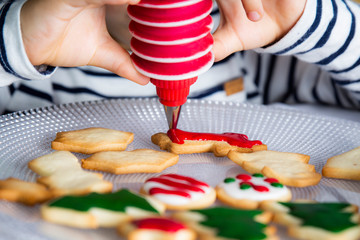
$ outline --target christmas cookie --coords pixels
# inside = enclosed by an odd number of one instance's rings
[[[233,133],[225,133],[221,134],[209,133],[187,132],[179,129],[171,129],[166,133],[158,133],[152,136],[151,140],[154,144],[158,145],[161,149],[177,154],[187,154],[196,153],[213,152],[215,156],[222,157],[227,155],[230,150],[234,150],[240,152],[251,152],[255,151],[266,150],[268,147],[258,140],[249,140],[247,136],[243,134]]]
[[[67,151],[55,151],[55,152],[42,156],[33,160],[28,163],[29,168],[41,176],[37,180],[37,181],[47,186],[55,196],[61,196],[70,194],[77,195],[81,195],[93,192],[103,193],[112,191],[112,183],[102,179],[102,175],[98,173],[88,172],[82,169],[76,156]]]
[[[196,236],[193,230],[191,230],[182,223],[178,221],[169,218],[150,217],[144,218],[130,221],[124,224],[119,225],[117,229],[120,234],[125,237],[129,240],[194,240]]]
[[[333,157],[329,158],[326,163],[322,170],[322,172],[323,176],[331,178],[347,179],[352,180],[360,180],[360,147],[355,148],[349,151]]]
[[[138,149],[131,151],[111,151],[95,153],[88,158],[82,160],[82,167],[86,169],[96,170],[108,172],[115,174],[142,173],[155,173],[160,172],[169,167],[176,164],[178,161],[179,156],[172,153],[156,151],[151,149]]]
[[[289,235],[298,239],[315,240],[329,240],[338,239],[355,240],[360,238],[360,230],[358,210],[356,206],[346,203],[334,203],[294,202],[267,202],[261,207],[267,210],[274,212],[274,221],[286,226],[288,229]]]
[[[230,240],[239,239],[243,240],[264,239],[278,239],[275,234],[277,230],[272,226],[268,225],[273,214],[259,210],[243,210],[225,207],[215,207],[201,210],[179,211],[174,213],[173,217],[185,223],[196,232],[201,240]]]
[[[291,193],[289,189],[278,181],[277,179],[264,177],[262,174],[255,174],[251,175],[245,174],[239,174],[238,176],[232,177],[227,178],[221,183],[216,187],[216,190],[218,199],[224,203],[233,207],[245,209],[254,209],[258,208],[261,202],[269,200],[288,201],[291,199]]]
[[[214,189],[206,183],[203,182],[190,177],[174,174],[166,174],[160,176],[151,178],[146,181],[142,187],[141,192],[154,197],[155,198],[165,204],[168,209],[175,209],[179,210],[188,209],[196,209],[204,208],[210,206],[214,202],[216,198],[216,194]]]
[[[56,134],[56,138],[52,141],[51,146],[54,150],[59,150],[82,153],[85,154],[92,154],[97,152],[106,151],[121,151],[126,149],[128,145],[132,142],[134,138],[134,134],[130,132],[126,132],[112,129],[102,128],[87,128],[85,129],[75,130],[71,131],[59,132]]]
[[[97,193],[93,193],[83,196],[65,196],[55,200],[52,202],[42,206],[41,210],[41,214],[44,219],[51,222],[64,225],[83,228],[114,227],[131,219],[143,218],[149,216],[162,214],[165,209],[163,205],[155,200],[135,194],[128,190],[125,189],[112,193],[101,194]]]
[[[242,153],[234,151],[229,151],[228,157],[234,162],[239,165],[245,170],[250,173],[261,173],[269,178],[275,178],[285,185],[297,187],[305,187],[318,184],[321,179],[321,174],[317,173],[314,166],[309,164],[310,156],[302,154],[285,152],[269,151],[261,151],[250,153]]]
[[[52,194],[44,185],[36,183],[28,182],[19,179],[13,178],[8,178],[4,180],[0,180],[0,200],[5,200],[9,201],[22,203],[26,205],[30,205],[31,206],[40,203],[42,203],[52,198]]]

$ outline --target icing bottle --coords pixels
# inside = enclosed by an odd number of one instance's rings
[[[214,56],[211,50],[213,43],[213,39],[210,32],[213,26],[213,22],[210,15],[212,8],[212,0],[142,0],[138,5],[128,5],[128,14],[132,21],[129,23],[129,29],[132,35],[131,44],[132,53],[131,57],[136,69],[141,73],[151,78],[151,82],[156,86],[157,94],[161,103],[165,106],[165,110],[170,128],[176,128],[181,106],[186,102],[191,85],[195,83],[199,75],[207,71],[212,65],[214,61]]]

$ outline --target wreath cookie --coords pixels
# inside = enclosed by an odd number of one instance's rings
[[[280,183],[277,179],[264,177],[263,175],[258,173],[259,174],[248,175],[250,174],[239,174],[236,176],[227,178],[221,183],[216,187],[216,190],[218,199],[224,203],[233,207],[245,209],[254,209],[258,208],[260,204],[264,201],[272,200],[281,201],[289,201],[292,196],[291,191],[287,187]]]

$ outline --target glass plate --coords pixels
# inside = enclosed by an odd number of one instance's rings
[[[52,152],[50,145],[57,132],[92,127],[103,127],[133,132],[135,136],[133,143],[129,145],[127,150],[142,148],[160,149],[149,140],[154,133],[167,131],[167,124],[161,104],[155,99],[133,99],[131,100],[114,100],[83,102],[42,108],[0,116],[0,179],[14,177],[29,181],[36,181],[37,174],[28,169],[27,164],[32,159]],[[182,130],[213,133],[232,132],[243,133],[253,140],[257,139],[268,145],[269,150],[304,153],[311,156],[310,163],[316,166],[316,171],[320,172],[328,158],[360,146],[360,124],[355,122],[326,117],[305,114],[300,112],[256,105],[225,102],[216,102],[191,100],[183,106],[181,118],[178,127]],[[0,201],[0,239],[53,239],[57,240],[64,239],[120,239],[114,229],[82,230],[53,224],[42,221],[39,212],[39,206],[27,207],[19,204]],[[197,178],[215,186],[225,178],[244,171],[226,157],[218,158],[209,153],[181,155],[178,164],[167,169],[163,172],[183,174]],[[319,201],[343,201],[360,205],[360,182],[323,178],[319,185],[303,188],[291,188],[293,195],[293,199],[311,199]],[[132,174],[120,175],[104,174],[104,179],[114,182],[114,190],[125,187],[138,191],[145,180],[157,174]],[[286,239],[280,229],[281,239]],[[84,157],[77,153],[78,158]]]

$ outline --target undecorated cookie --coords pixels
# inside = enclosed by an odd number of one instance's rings
[[[321,174],[317,173],[314,166],[309,164],[310,156],[298,153],[280,152],[279,151],[267,151],[261,151],[250,153],[242,153],[234,151],[229,151],[228,157],[234,162],[239,165],[245,170],[250,173],[261,173],[269,178],[277,178],[283,185],[298,187],[305,187],[318,184],[321,179]]]
[[[54,151],[53,153],[47,154],[33,160],[28,163],[29,168],[41,176],[37,180],[37,181],[47,186],[55,196],[61,196],[70,194],[81,195],[93,192],[103,193],[112,191],[113,186],[111,182],[103,180],[101,174],[86,171],[82,169],[77,157],[70,152],[66,151]]]
[[[352,180],[360,180],[360,147],[358,147],[354,149],[336,156],[329,158],[326,163],[322,170],[322,172],[323,176],[331,178],[347,179]]]
[[[44,185],[36,183],[24,181],[16,178],[8,178],[4,180],[0,180],[0,199],[8,201],[17,202],[32,206],[36,204],[45,202],[53,197],[52,193],[47,189]]]
[[[178,162],[179,156],[175,154],[166,152],[157,151],[150,149],[137,149],[132,151],[112,151],[102,152],[96,153],[85,159],[82,159],[82,168],[88,169],[109,172],[115,174],[144,173],[156,173],[160,172],[169,167],[174,165]]]
[[[92,154],[97,152],[106,151],[122,151],[126,149],[128,145],[132,142],[134,138],[134,134],[130,132],[126,132],[118,130],[103,128],[97,128],[89,128],[70,131],[59,132],[56,134],[56,138],[52,141],[51,146],[54,150],[68,151],[86,154]]]

